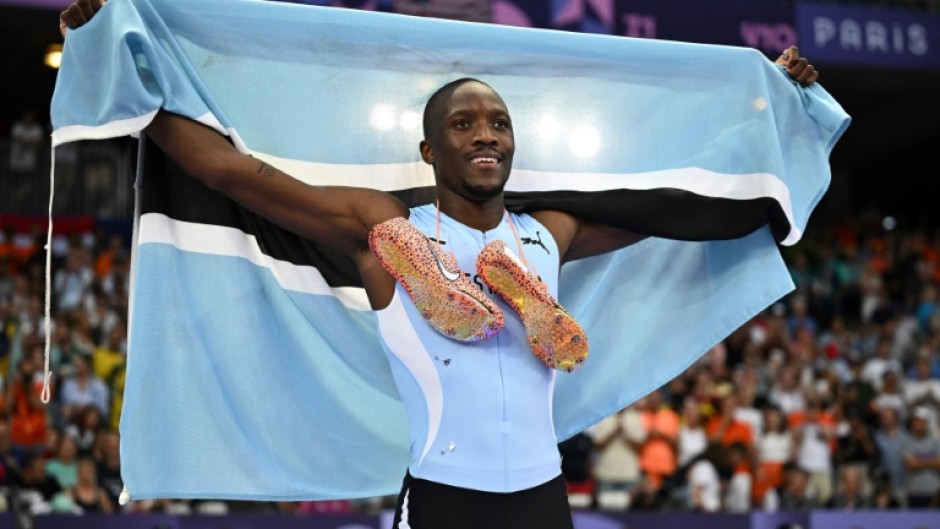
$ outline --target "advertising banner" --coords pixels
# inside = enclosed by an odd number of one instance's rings
[[[940,16],[885,8],[879,9],[822,4],[800,3],[796,8],[798,33],[801,53],[819,63],[828,62],[848,65],[898,67],[910,69],[940,69]]]

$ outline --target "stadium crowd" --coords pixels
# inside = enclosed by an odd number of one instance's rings
[[[889,230],[859,220],[834,227],[784,251],[797,290],[744,325],[677,378],[645,398],[560,445],[572,506],[598,509],[727,511],[939,507],[940,503],[940,440],[937,417],[940,404],[940,300],[940,233]],[[0,372],[4,373],[0,395],[0,510],[25,510],[31,513],[136,512],[230,512],[240,509],[298,513],[368,511],[387,506],[388,497],[372,501],[251,504],[239,502],[135,501],[120,507],[121,480],[118,425],[121,409],[127,342],[127,315],[130,262],[127,243],[120,235],[94,231],[54,240],[52,278],[51,402],[42,404],[44,328],[44,232],[19,233],[7,225],[0,237]]]

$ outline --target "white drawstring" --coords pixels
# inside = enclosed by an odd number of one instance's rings
[[[53,226],[53,214],[55,158],[55,147],[51,148],[50,184],[47,237],[45,245],[46,258],[45,267],[45,302],[44,314],[45,320],[44,369],[43,386],[41,394],[41,400],[44,404],[48,404],[50,397],[50,384],[52,374],[50,368],[51,330],[52,326],[51,315],[51,292],[52,288],[51,273],[51,261]]]

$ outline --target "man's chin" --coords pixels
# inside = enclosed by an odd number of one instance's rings
[[[502,182],[494,185],[483,185],[472,182],[465,182],[464,189],[471,196],[478,199],[489,199],[497,197],[503,193],[505,185],[505,181]]]

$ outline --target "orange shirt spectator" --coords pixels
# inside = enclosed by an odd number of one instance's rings
[[[662,482],[663,478],[677,472],[677,443],[680,424],[679,415],[668,406],[663,405],[660,392],[655,391],[643,399],[641,414],[643,428],[646,433],[646,438],[641,446],[639,456],[641,468],[653,486],[658,487]]]

